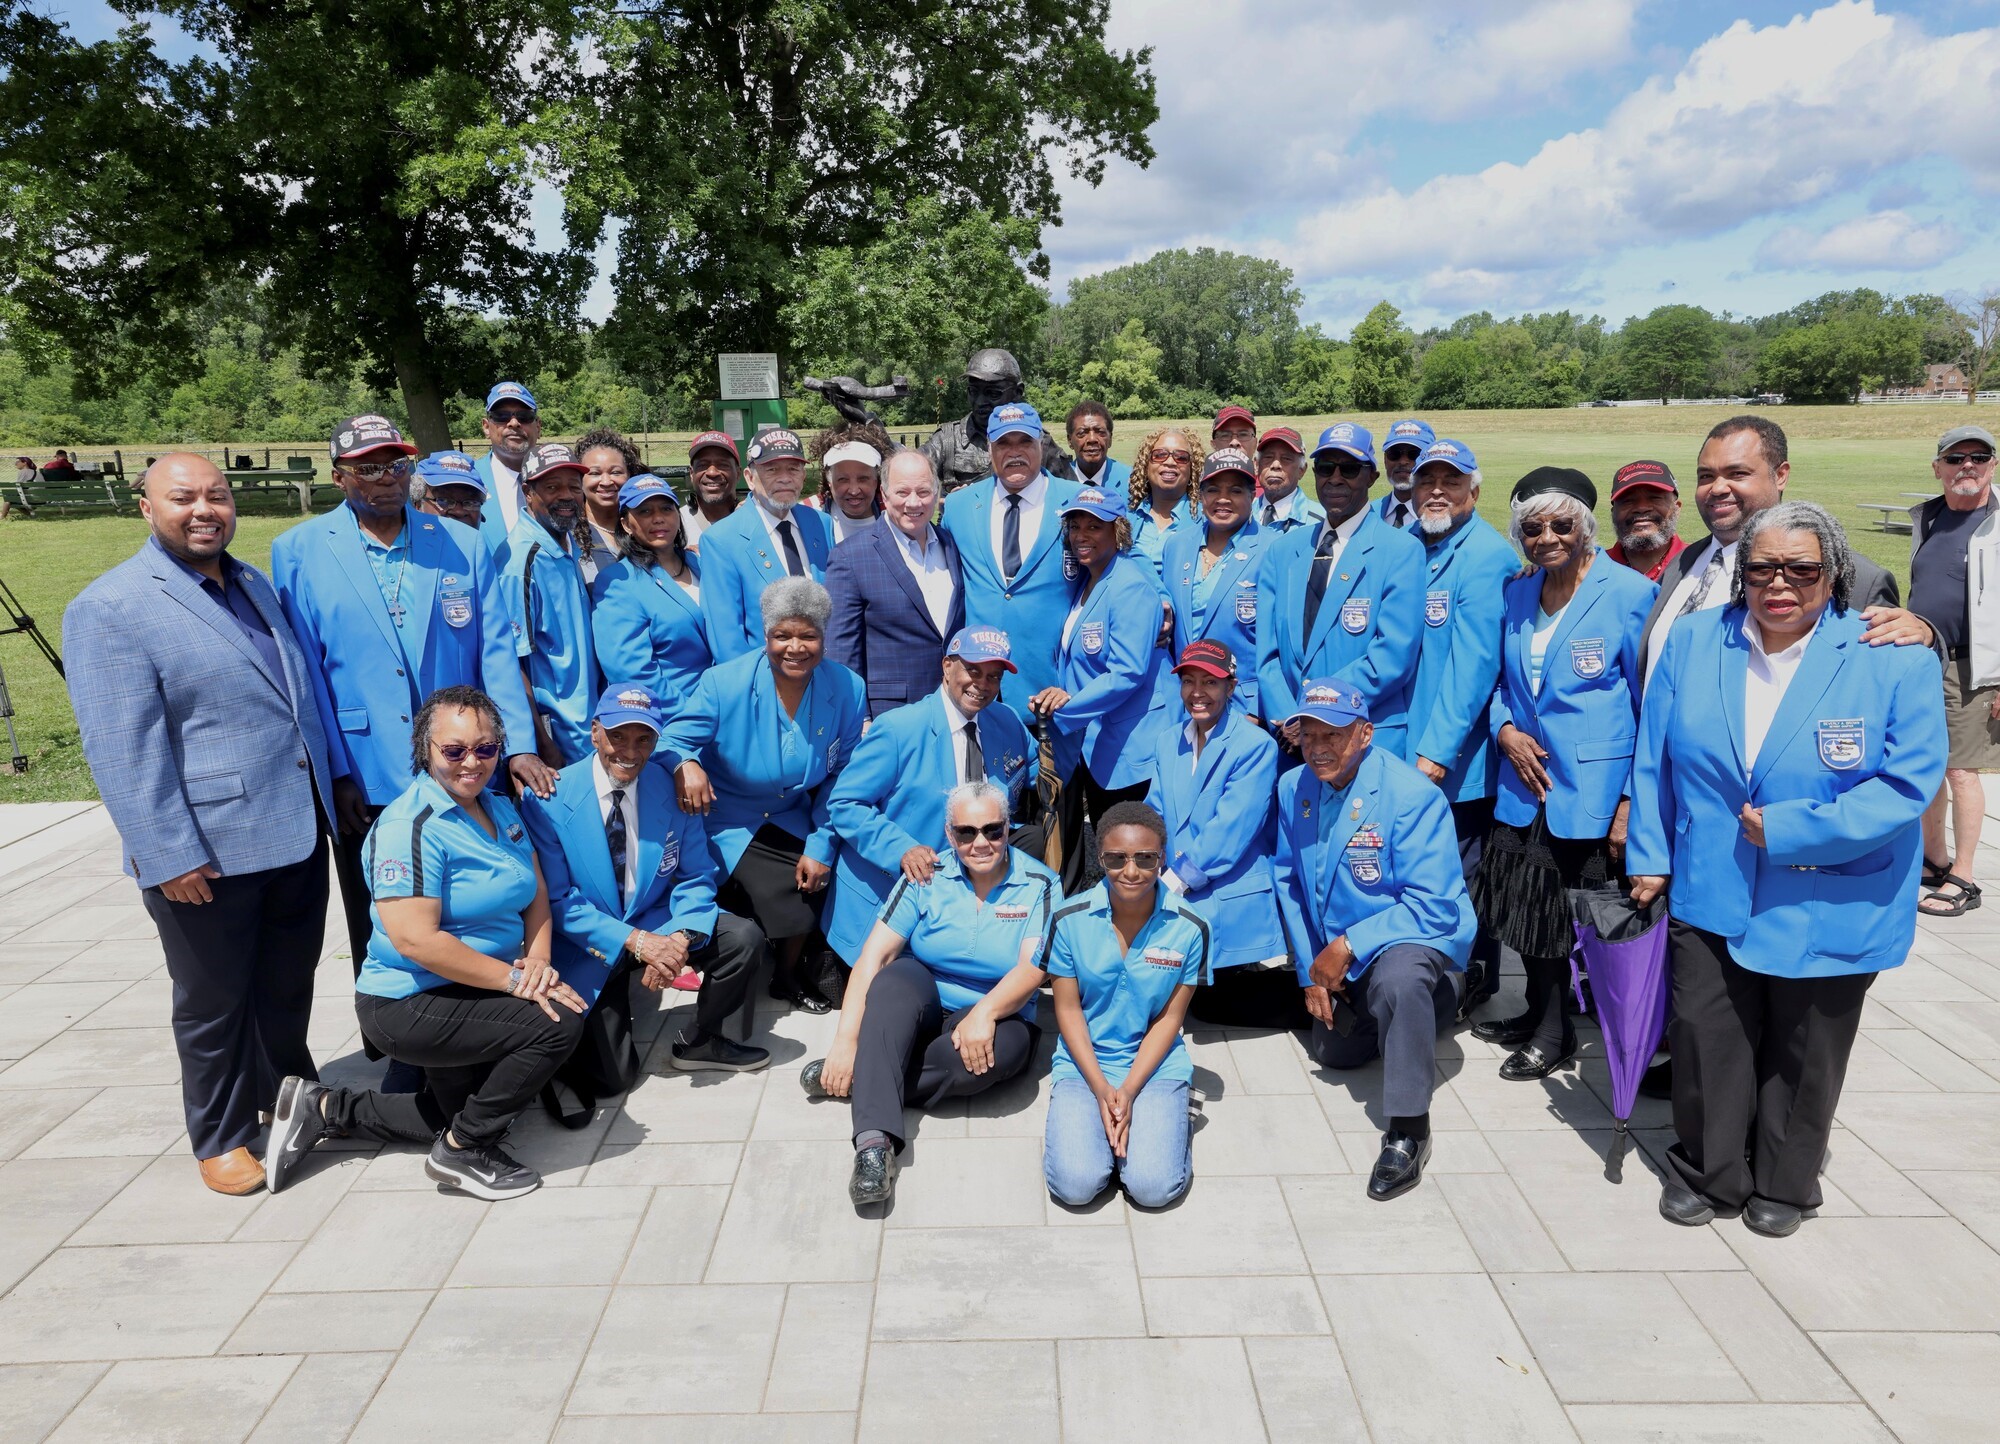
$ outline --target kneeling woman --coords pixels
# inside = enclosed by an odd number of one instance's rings
[[[1162,1208],[1180,1198],[1191,1181],[1191,1134],[1187,1096],[1193,1068],[1180,1029],[1196,984],[1209,980],[1210,926],[1194,909],[1176,899],[1160,878],[1167,829],[1158,812],[1140,802],[1120,802],[1107,809],[1098,824],[1104,881],[1057,909],[1043,962],[1054,981],[1054,1005],[1061,1038],[1054,1059],[1044,1162],[1046,1185],[1058,1203],[1088,1205],[1118,1178],[1134,1204]]]
[[[1007,793],[990,780],[959,783],[946,797],[946,820],[951,849],[925,886],[899,880],[865,942],[845,991],[838,1032],[826,1058],[807,1064],[800,1081],[812,1096],[852,1096],[855,1160],[849,1193],[857,1207],[891,1200],[906,1103],[926,1110],[988,1089],[1019,1074],[1032,1057],[1041,1033],[1035,1022],[1035,994],[1044,976],[1036,960],[1058,887],[1052,871],[1009,845]]]
[[[374,928],[356,985],[361,1030],[393,1058],[424,1069],[428,1092],[389,1094],[286,1077],[280,1088],[265,1157],[266,1187],[275,1194],[314,1145],[333,1135],[430,1145],[425,1172],[440,1184],[489,1200],[508,1199],[539,1187],[540,1176],[501,1147],[513,1121],[537,1096],[577,1045],[587,1006],[551,967],[552,930],[548,894],[516,805],[486,789],[507,743],[497,706],[476,688],[455,685],[432,693],[413,723],[413,784],[377,818],[364,846]]]

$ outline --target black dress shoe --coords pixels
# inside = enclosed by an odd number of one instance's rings
[[[794,982],[774,980],[769,984],[767,991],[770,997],[787,1003],[796,1010],[815,1015],[828,1013],[833,1007],[826,999]]]
[[[1649,1066],[1641,1078],[1638,1089],[1641,1096],[1658,1100],[1672,1100],[1672,1058],[1665,1058]]]
[[[1754,1196],[1745,1205],[1742,1216],[1745,1226],[1752,1231],[1769,1237],[1782,1238],[1796,1232],[1803,1219],[1802,1210],[1785,1204]]]
[[[1430,1138],[1416,1139],[1404,1134],[1391,1132],[1384,1135],[1383,1147],[1373,1168],[1367,1188],[1368,1197],[1377,1201],[1388,1201],[1418,1185],[1432,1146]]]
[[[703,1034],[691,1042],[684,1033],[670,1047],[671,1066],[680,1071],[727,1071],[744,1072],[761,1070],[770,1063],[770,1055],[767,1049],[736,1042],[719,1033]]]
[[[1535,1031],[1534,1020],[1525,1015],[1513,1018],[1482,1020],[1474,1023],[1471,1030],[1474,1038],[1515,1048],[1531,1040]]]
[[[806,1064],[800,1074],[800,1083],[807,1096],[817,1099],[822,1099],[830,1096],[822,1082],[824,1059],[815,1059]]]
[[[1715,1218],[1715,1210],[1708,1200],[1676,1181],[1669,1181],[1664,1185],[1658,1209],[1663,1218],[1682,1226],[1695,1227],[1706,1225]]]
[[[1518,1049],[1503,1062],[1499,1070],[1499,1076],[1508,1081],[1529,1081],[1543,1079],[1572,1062],[1577,1056],[1577,1042],[1573,1037],[1560,1053],[1551,1053],[1534,1044]]]
[[[888,1204],[893,1198],[894,1182],[899,1166],[893,1146],[877,1145],[857,1150],[849,1185],[850,1199],[856,1208],[878,1204]]]

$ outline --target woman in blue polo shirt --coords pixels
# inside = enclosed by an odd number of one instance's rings
[[[1200,521],[1192,485],[1204,465],[1205,449],[1193,433],[1170,427],[1149,433],[1141,442],[1129,476],[1127,518],[1131,530],[1133,555],[1147,564],[1157,584],[1162,576],[1164,549],[1168,538],[1184,531],[1198,531]]]
[[[1078,1207],[1094,1201],[1117,1177],[1134,1204],[1155,1209],[1175,1202],[1191,1183],[1191,1135],[1187,1096],[1193,1066],[1179,1031],[1196,986],[1209,978],[1210,926],[1195,910],[1175,898],[1159,877],[1166,845],[1166,826],[1157,812],[1141,803],[1125,802],[1110,808],[1098,824],[1104,881],[1056,910],[1043,963],[1053,980],[1054,1007],[1061,1038],[1055,1053],[1044,1156],[1045,1182],[1057,1202]]]
[[[906,1104],[925,1109],[985,1091],[1019,1074],[1033,1056],[1041,1033],[1035,1022],[1035,994],[1043,977],[1036,958],[1057,893],[1055,876],[1047,867],[1008,845],[1008,794],[988,779],[960,783],[947,794],[945,813],[949,850],[924,886],[899,879],[862,949],[844,993],[839,1029],[826,1057],[806,1065],[800,1080],[811,1097],[851,1096],[856,1156],[849,1194],[856,1206],[887,1202],[892,1196]]]
[[[618,491],[619,560],[605,562],[591,585],[593,640],[600,671],[606,682],[640,682],[660,701],[664,715],[671,715],[713,662],[700,600],[700,570],[697,554],[687,548],[682,516],[673,490],[660,478],[646,473],[626,481]]]
[[[412,727],[414,782],[378,816],[364,846],[372,897],[372,936],[356,985],[361,1030],[393,1058],[425,1069],[429,1091],[393,1094],[325,1085],[295,1076],[281,1082],[265,1158],[267,1189],[278,1192],[312,1147],[331,1135],[429,1145],[425,1172],[438,1183],[489,1200],[512,1198],[540,1186],[540,1176],[501,1147],[510,1127],[577,1046],[587,1006],[550,965],[552,934],[549,900],[532,846],[513,802],[487,789],[507,742],[497,706],[476,688],[454,685],[431,694]]]

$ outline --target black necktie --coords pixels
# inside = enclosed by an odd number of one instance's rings
[[[617,896],[621,905],[625,902],[625,881],[628,842],[626,822],[622,808],[625,792],[621,789],[613,789],[610,794],[610,810],[606,820],[606,835]]]
[[[1276,520],[1276,502],[1267,500],[1264,506],[1261,524],[1265,526],[1273,525]]]
[[[1335,534],[1329,527],[1316,547],[1306,589],[1304,619],[1304,637],[1310,639],[1327,586],[1333,561],[1332,551],[1335,544]]]
[[[1398,501],[1395,505],[1391,523],[1400,530],[1406,527],[1408,518],[1408,508],[1406,503]]]
[[[1004,579],[1010,582],[1020,569],[1022,561],[1020,539],[1020,508],[1022,499],[1018,493],[1010,493],[1007,497],[1008,509],[1003,519],[1002,569]]]
[[[964,755],[965,781],[977,781],[985,776],[982,750],[980,744],[975,721],[967,721],[964,727],[965,750]]]
[[[779,522],[777,530],[785,553],[787,570],[790,576],[801,577],[807,575],[806,569],[793,522],[787,517]]]

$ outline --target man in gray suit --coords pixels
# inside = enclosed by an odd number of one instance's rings
[[[153,535],[140,551],[93,582],[64,613],[68,682],[87,760],[162,942],[174,988],[173,1016],[188,1133],[205,1184],[219,1192],[242,1195],[262,1186],[263,1168],[249,1150],[286,1074],[317,1077],[305,1037],[327,906],[331,776],[307,665],[269,581],[226,551],[237,527],[233,494],[222,472],[199,456],[172,453],[147,469],[141,508]]]

